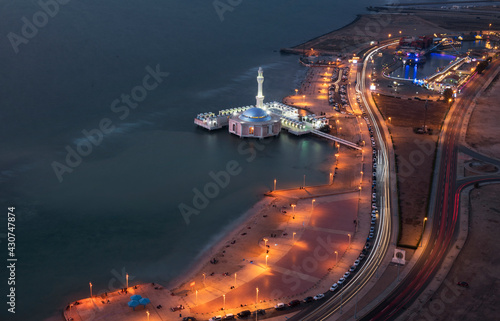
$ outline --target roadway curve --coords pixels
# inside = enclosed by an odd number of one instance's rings
[[[371,125],[374,131],[374,136],[377,142],[378,151],[377,182],[377,193],[379,196],[379,209],[380,215],[377,224],[377,231],[372,249],[362,266],[342,287],[339,291],[333,294],[330,292],[325,293],[326,300],[322,302],[316,302],[289,319],[290,320],[315,321],[326,320],[339,310],[345,303],[354,298],[371,279],[376,274],[378,269],[386,255],[389,248],[394,229],[394,223],[391,218],[391,209],[394,205],[394,201],[391,197],[391,189],[395,188],[391,182],[389,165],[393,152],[388,131],[379,125],[376,117],[368,107],[367,109],[371,121]],[[365,105],[368,105],[365,95],[361,95]],[[363,91],[367,90],[362,82],[361,87]],[[376,51],[370,48],[371,55]],[[364,63],[363,68],[363,76],[366,68]]]
[[[460,192],[466,186],[477,182],[498,180],[498,178],[487,178],[471,180],[457,186],[456,181],[458,147],[461,129],[467,107],[472,101],[485,82],[479,80],[488,77],[492,77],[492,70],[496,70],[500,63],[496,60],[484,74],[479,76],[466,87],[451,114],[447,123],[443,126],[441,150],[441,157],[439,161],[439,172],[436,193],[436,199],[433,216],[432,232],[424,251],[413,268],[405,279],[397,286],[395,290],[376,307],[361,319],[364,320],[392,320],[396,318],[413,303],[434,277],[446,255],[449,249],[456,230],[459,208]]]

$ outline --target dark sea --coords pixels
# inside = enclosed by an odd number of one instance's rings
[[[284,132],[277,138],[262,141],[242,140],[224,130],[211,132],[195,127],[193,120],[197,113],[255,104],[257,68],[263,67],[265,101],[280,100],[298,87],[306,71],[298,62],[298,56],[279,54],[279,48],[292,46],[346,25],[369,5],[377,5],[385,1],[279,0],[203,1],[141,0],[70,0],[14,1],[0,0],[0,258],[2,262],[0,272],[0,320],[62,320],[61,311],[68,303],[89,296],[89,282],[93,283],[93,294],[122,287],[125,273],[130,273],[130,283],[156,282],[164,284],[181,275],[205,251],[235,225],[272,185],[275,178],[279,188],[299,186],[306,174],[306,184],[321,184],[329,181],[329,167],[324,164],[333,157],[332,145],[312,137],[293,137]],[[193,198],[221,171],[235,161],[242,170],[203,202],[193,203]],[[8,254],[15,254],[15,314],[9,313]],[[8,251],[8,209],[15,206],[15,250]],[[214,3],[226,3],[225,11],[217,12]],[[192,208],[191,215],[183,216],[179,208]]]

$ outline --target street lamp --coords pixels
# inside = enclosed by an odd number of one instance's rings
[[[295,95],[299,94],[298,93],[298,89],[295,89]]]
[[[223,310],[225,310],[225,293],[223,296]]]
[[[293,208],[293,212],[294,214],[294,210],[296,206],[296,204],[291,204],[292,210]]]
[[[276,191],[276,179],[274,179],[274,191]]]
[[[92,284],[93,283],[89,282],[90,292],[90,298],[92,298]]]
[[[268,267],[268,259],[269,255],[266,254],[266,267]]]
[[[235,273],[234,277],[235,281],[234,286],[236,289],[236,283],[237,273]]]
[[[351,234],[348,234],[349,240],[349,247],[350,249],[351,239]]]
[[[293,241],[294,239],[295,234],[296,236],[296,232],[293,232]]]
[[[312,212],[314,209],[314,202],[317,200],[313,199],[312,200],[311,204],[312,208]]]
[[[392,124],[391,117],[388,117],[389,122]]]
[[[205,273],[203,273],[203,283],[205,286],[205,277],[206,277]]]
[[[333,252],[336,254],[336,264],[338,264],[338,251]]]
[[[147,320],[149,321],[149,317],[150,313],[147,309],[146,313],[147,315]]]
[[[256,288],[256,306],[257,308],[258,300],[258,296],[259,290],[260,289]]]
[[[267,243],[268,239],[266,238],[263,239],[265,243],[265,247],[267,247]]]
[[[330,173],[330,184],[334,183],[333,182],[333,175],[334,174]]]
[[[126,277],[126,287],[128,290],[128,284],[129,276],[127,272]]]
[[[195,305],[197,305],[197,302],[198,292],[196,289],[195,294],[196,294]]]

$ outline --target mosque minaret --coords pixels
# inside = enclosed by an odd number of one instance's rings
[[[263,71],[261,67],[259,67],[257,79],[258,85],[258,93],[256,97],[256,107],[261,108],[264,106],[263,100],[264,102],[263,89],[263,81],[264,83]]]

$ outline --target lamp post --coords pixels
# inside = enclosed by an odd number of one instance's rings
[[[311,204],[312,206],[311,211],[315,210],[314,209],[314,202],[317,200],[313,199],[312,200]]]
[[[265,247],[267,247],[267,243],[268,239],[266,238],[263,239],[265,243]]]
[[[334,174],[330,173],[330,184],[333,184],[333,175]]]
[[[336,255],[336,266],[338,263],[338,251],[334,251],[334,252]]]
[[[256,306],[257,308],[258,300],[258,296],[259,290],[260,289],[256,288]]]
[[[236,281],[237,275],[237,273],[235,273],[234,276],[234,286],[236,289],[237,279]]]
[[[293,212],[294,214],[294,210],[296,206],[296,204],[291,204],[292,210],[293,208]]]
[[[274,191],[276,191],[276,179],[274,179]]]
[[[128,290],[128,284],[129,276],[127,272],[126,277],[126,287]]]
[[[347,234],[349,238],[349,247],[350,249],[351,239],[351,234]]]
[[[298,93],[298,89],[295,89],[295,95],[299,94]]]
[[[203,273],[203,283],[205,286],[205,277],[206,277],[205,273]]]
[[[223,310],[225,310],[225,293],[223,296]]]
[[[423,245],[423,237],[425,229],[425,225],[427,220],[427,217],[425,217],[423,221],[423,227],[421,239],[420,243],[420,247],[424,246]]]
[[[269,255],[266,254],[266,267],[268,267],[268,259]]]
[[[293,241],[294,239],[295,234],[296,236],[296,232],[293,232]]]
[[[195,293],[196,297],[195,301],[195,305],[197,305],[197,302],[198,292],[196,289]]]
[[[92,298],[92,284],[93,283],[89,282],[90,292],[90,298]]]
[[[147,320],[149,321],[149,317],[150,313],[147,309],[146,313],[147,315]]]

